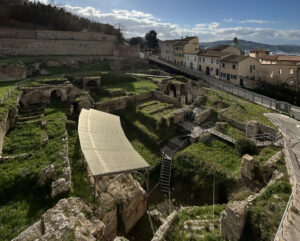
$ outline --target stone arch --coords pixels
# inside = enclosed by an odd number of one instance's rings
[[[50,95],[50,103],[52,103],[58,101],[63,101],[63,94],[61,90],[59,89],[53,89],[55,90],[51,90]]]
[[[170,84],[169,89],[169,95],[176,97],[176,86],[174,84]]]
[[[86,85],[87,87],[91,88],[92,87],[96,87],[94,88],[98,87],[98,85],[97,81],[93,80],[91,80],[87,82]]]

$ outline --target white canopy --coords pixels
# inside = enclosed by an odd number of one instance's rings
[[[82,109],[79,118],[78,130],[81,148],[90,170],[93,176],[99,176],[115,174],[133,171],[143,169],[148,169],[149,165],[135,150],[124,134],[120,121],[119,116],[92,109]]]

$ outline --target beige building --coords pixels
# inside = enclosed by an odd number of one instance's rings
[[[219,79],[220,73],[220,66],[221,60],[231,55],[234,53],[226,52],[211,50],[203,50],[198,52],[198,71],[201,71],[205,73],[205,74]]]
[[[199,50],[199,41],[198,37],[187,37],[185,38],[172,40],[168,40],[161,42],[160,47],[160,58],[164,59],[165,60],[176,64],[182,66],[184,65],[184,55],[185,53],[190,54],[196,54]]]
[[[254,88],[256,84],[256,81],[259,77],[260,64],[258,60],[254,58],[247,56],[232,55],[230,56],[225,58],[221,60],[220,75],[220,79],[231,83],[237,85],[244,87],[250,88]]]
[[[232,45],[221,45],[217,47],[210,50],[221,52],[224,53],[229,53],[237,55],[242,55],[241,50],[236,47]]]
[[[253,49],[255,50],[251,50],[250,53],[250,57],[256,58],[258,59],[262,57],[263,56],[269,55],[270,53],[270,51],[261,49]]]
[[[300,56],[286,55],[269,55],[270,51],[265,51],[265,55],[262,49],[259,54],[255,57],[260,61],[261,65],[260,72],[260,80],[272,84],[276,85],[284,83],[291,85],[295,85],[300,82]]]

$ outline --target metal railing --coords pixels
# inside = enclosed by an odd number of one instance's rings
[[[293,190],[290,196],[289,200],[287,204],[283,215],[275,236],[274,241],[279,241],[281,236],[282,238],[283,236],[283,227],[286,220],[287,220],[288,214],[292,205],[292,203],[298,189],[298,185],[297,180],[293,166],[289,152],[285,139],[284,142],[284,146],[286,153],[286,154],[290,168],[292,174],[293,180]]]
[[[14,84],[13,87],[8,90],[5,94],[6,95],[4,95],[0,98],[0,102],[1,104],[5,102],[6,100],[10,95],[18,86],[19,85],[29,80],[30,79],[27,79],[20,81]]]
[[[286,102],[277,101],[277,100],[245,89],[226,81],[220,80],[213,77],[207,75],[202,72],[191,69],[181,66],[179,66],[156,57],[149,57],[149,59],[155,62],[169,67],[173,69],[197,78],[201,80],[199,84],[224,91],[252,102],[260,105],[264,107],[284,113],[293,117],[300,120],[300,108],[292,105]]]

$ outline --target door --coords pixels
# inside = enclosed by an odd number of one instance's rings
[[[199,65],[199,71],[202,71],[202,67],[203,66]]]
[[[210,75],[210,68],[208,67],[206,67],[206,75]]]
[[[217,67],[216,72],[216,76],[219,76],[219,69]]]
[[[227,73],[227,81],[230,81],[230,74]]]
[[[240,86],[243,87],[244,87],[243,83],[243,79],[240,79]]]

